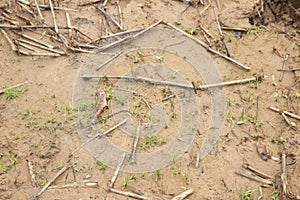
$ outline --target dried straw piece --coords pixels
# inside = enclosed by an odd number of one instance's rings
[[[53,7],[52,0],[49,0],[49,3],[50,7],[53,20],[54,24],[55,31],[58,35],[59,32],[57,26],[55,15]]]
[[[182,193],[178,195],[171,199],[174,200],[183,200],[184,199],[193,193],[195,191],[192,189],[188,189],[190,190],[187,190]]]
[[[189,38],[193,40],[202,46],[208,50],[206,51],[208,51],[217,55],[225,59],[234,63],[242,68],[246,70],[250,70],[250,68],[229,57],[225,55],[224,55],[217,51],[211,48],[206,44],[200,40],[187,33],[186,32],[171,24],[166,22],[162,22],[165,24],[169,26],[174,29],[183,34]]]
[[[152,200],[152,198],[143,196],[141,195],[130,192],[123,191],[114,189],[115,188],[110,188],[109,191],[111,192],[125,196],[134,198],[142,200]]]
[[[0,28],[0,30],[5,38],[6,38],[7,41],[11,47],[11,48],[13,51],[17,51],[17,49],[15,45],[4,30]]]
[[[42,14],[38,3],[37,0],[34,0],[34,4],[37,10],[39,16],[41,20],[41,22],[44,22],[45,20]]]

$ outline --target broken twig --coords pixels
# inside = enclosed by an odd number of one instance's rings
[[[55,15],[53,7],[52,0],[49,0],[49,3],[52,16],[53,19],[55,32],[58,34],[59,32],[57,26]]]
[[[126,123],[127,120],[126,119],[122,121],[114,126],[103,133],[101,134],[97,134],[83,143],[80,147],[74,150],[71,154],[72,155],[73,155],[78,151],[84,146],[90,142],[98,137],[101,137],[106,135],[122,125]]]
[[[114,173],[114,175],[111,180],[111,182],[109,186],[111,188],[113,188],[113,186],[116,180],[120,170],[122,168],[123,164],[126,154],[127,153],[123,153],[121,157],[121,160],[118,165]]]
[[[269,109],[271,109],[273,111],[280,113],[284,113],[284,114],[289,116],[295,119],[296,119],[300,120],[300,116],[287,111],[282,110],[274,107],[269,107]]]
[[[130,192],[123,191],[114,189],[115,188],[110,188],[109,191],[117,194],[125,196],[134,198],[144,200],[150,200],[153,198],[143,196],[141,195]]]
[[[225,59],[234,63],[242,68],[246,70],[250,70],[250,68],[229,57],[211,48],[206,44],[200,40],[191,35],[180,29],[172,24],[166,22],[162,22],[165,24],[169,26],[174,29],[183,34],[189,38],[193,40],[205,48],[210,52],[215,54]]]
[[[174,82],[159,80],[146,77],[134,76],[115,76],[101,75],[97,75],[85,74],[80,77],[82,78],[88,79],[91,78],[102,78],[121,79],[125,79],[129,80],[142,81],[154,84],[167,85],[176,87],[180,87],[190,89],[194,89],[194,86],[192,85],[188,85]],[[257,78],[255,77],[251,78],[249,78],[240,80],[236,80],[232,81],[218,83],[199,86],[196,87],[196,90],[202,90],[210,88],[217,87],[232,85],[246,83],[248,83],[252,81],[257,81]]]
[[[65,172],[65,171],[70,167],[65,165],[50,181],[43,187],[37,195],[36,198],[38,199],[45,191],[52,183],[53,185],[53,182]]]
[[[125,29],[113,18],[114,17],[109,14],[105,12],[103,8],[100,8],[96,6],[94,7],[103,13],[102,14],[106,17],[107,17],[117,26],[119,30],[123,31]]]
[[[0,29],[3,35],[11,47],[11,48],[13,51],[17,51],[17,49],[15,45],[4,30],[0,27]]]
[[[140,136],[140,122],[138,126],[137,125],[136,135],[135,135],[133,144],[132,151],[130,155],[131,162],[135,162],[136,150],[137,146]]]
[[[174,200],[182,200],[186,198],[186,197],[190,195],[194,192],[193,189],[188,189],[190,190],[187,190],[182,193],[178,195],[171,199]]]
[[[284,59],[282,67],[282,72],[281,70],[279,81],[282,81],[284,74],[285,71],[284,71],[286,68],[286,63],[288,59],[289,55],[290,54],[286,54]]]
[[[122,51],[120,51],[120,52],[116,54],[107,60],[99,66],[96,70],[97,72],[99,70],[104,66],[112,61],[124,52]]]
[[[32,163],[28,160],[27,161],[28,167],[30,175],[31,175],[31,179],[34,187],[37,187],[37,183],[34,172]]]

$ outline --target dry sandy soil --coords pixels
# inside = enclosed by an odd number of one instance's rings
[[[222,81],[228,81],[260,76],[261,80],[249,83],[224,87],[226,98],[226,112],[222,129],[218,142],[207,156],[200,160],[199,167],[195,167],[197,153],[205,135],[210,118],[211,104],[208,100],[211,93],[201,90],[197,94],[198,101],[204,103],[199,107],[202,126],[199,126],[195,139],[188,151],[169,165],[151,172],[141,173],[120,172],[114,185],[115,189],[136,193],[154,199],[170,199],[190,188],[195,191],[187,199],[300,199],[300,121],[287,115],[289,125],[282,115],[269,109],[270,105],[300,116],[300,85],[298,71],[286,71],[280,82],[282,64],[287,56],[286,69],[299,68],[300,60],[300,45],[299,28],[288,15],[278,12],[275,18],[271,11],[272,0],[262,11],[255,1],[241,0],[228,0],[212,1],[211,5],[205,0],[203,5],[193,1],[191,6],[186,9],[188,3],[174,0],[125,0],[119,1],[112,0],[107,3],[106,11],[119,21],[118,4],[122,12],[122,26],[127,30],[146,27],[161,19],[173,24],[197,38],[206,42],[201,25],[209,32],[213,38],[206,34],[211,42],[211,47],[226,54],[224,46],[220,39],[213,8],[217,8],[218,16],[223,26],[238,27],[242,31],[223,30],[224,40],[231,56],[251,69],[248,71],[213,54],[209,54],[220,74]],[[86,53],[76,53],[69,51],[67,56],[56,57],[19,55],[11,50],[11,46],[2,34],[0,38],[0,85],[1,89],[27,81],[29,82],[16,90],[10,90],[0,95],[0,199],[33,199],[46,184],[66,165],[71,166],[50,185],[55,186],[77,183],[74,187],[62,188],[49,187],[38,199],[132,199],[108,191],[110,182],[115,170],[110,167],[104,167],[105,163],[98,162],[84,147],[70,157],[71,153],[83,143],[77,133],[76,105],[72,105],[73,89],[80,67],[91,57]],[[104,16],[92,5],[78,6],[81,2],[74,0],[61,0],[59,6],[79,10],[69,11],[72,24],[93,39],[121,31],[109,20],[106,28]],[[172,55],[165,54],[165,59],[157,57],[158,53],[143,51],[120,56],[111,65],[136,66],[150,62],[156,62],[164,64],[184,64],[183,60],[172,61]],[[151,96],[147,101],[152,103],[173,93],[162,86],[153,88],[149,86],[137,92]],[[17,21],[25,22],[15,16],[15,12],[32,19],[31,15],[13,1],[2,0],[1,14],[6,10],[11,10],[10,16]],[[47,37],[54,31],[36,29],[38,34],[24,30],[25,33],[37,39],[46,31],[43,41],[50,43],[58,49],[66,50],[60,42],[52,41]],[[154,142],[146,151],[153,151],[172,139],[178,119],[163,130],[169,133],[164,142]],[[271,177],[257,181],[248,178],[257,177],[252,173],[246,177],[239,175],[250,171],[242,167],[249,165]],[[148,109],[146,104],[136,105],[137,97],[132,96],[130,109],[138,107],[142,113],[132,114],[134,120],[144,122],[143,112]],[[132,147],[127,142],[128,137],[118,138],[113,132],[110,137],[113,142],[130,153]],[[180,69],[181,74],[198,83],[204,84],[201,77]],[[55,11],[58,25],[65,26],[65,10]],[[53,25],[50,11],[41,10],[45,17],[45,24]],[[111,127],[115,121],[100,121],[99,126],[105,130]],[[175,99],[173,108],[166,106],[168,114],[179,111]],[[20,38],[10,29],[4,29],[10,38]],[[101,115],[105,116],[111,112],[109,100],[108,107]],[[140,139],[136,153],[142,152],[141,145],[144,141]],[[32,165],[35,181],[30,174],[28,163]],[[33,24],[40,24],[37,14]],[[59,31],[67,36],[68,32],[64,29]],[[1,24],[9,24],[2,17]],[[124,68],[120,68],[119,75],[123,74]],[[160,28],[171,29],[163,24]],[[102,1],[94,5],[101,7]],[[114,82],[106,82],[106,87]],[[87,183],[97,183],[90,187]],[[8,2],[13,3],[10,8]],[[281,179],[283,173],[285,181]],[[288,188],[284,191],[284,184]]]

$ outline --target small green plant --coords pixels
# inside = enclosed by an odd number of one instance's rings
[[[286,142],[286,138],[284,136],[280,136],[278,139],[279,142],[282,143]]]
[[[165,168],[161,167],[163,168],[160,168],[156,170],[155,169],[156,181],[157,181],[161,178],[162,174],[162,170]]]
[[[26,88],[21,89],[19,88],[13,88],[5,90],[4,95],[5,93],[6,99],[10,100],[15,98],[19,96],[19,95],[23,93],[28,89]]]
[[[197,28],[195,27],[189,27],[189,30],[188,28],[187,33],[189,33],[191,35],[195,35],[196,33]]]
[[[227,121],[233,123],[234,122],[234,118],[232,112],[228,112],[226,117]]]
[[[241,194],[241,199],[244,200],[253,200],[253,195],[252,194],[254,190],[253,190],[249,189],[251,190],[242,191]]]
[[[8,171],[8,168],[4,166],[4,165],[0,163],[0,174],[5,173]]]
[[[134,175],[131,175],[129,178],[125,177],[123,178],[122,189],[123,190],[128,186],[129,182],[134,181],[138,178]]]
[[[164,56],[166,55],[163,54],[161,55],[156,56],[156,59],[161,62],[164,60]]]
[[[247,34],[252,34],[256,35],[260,33],[265,31],[265,29],[261,27],[257,27],[259,28],[248,28],[247,30]]]
[[[141,56],[142,56],[139,52],[138,55],[127,55],[128,58],[132,60],[134,64],[140,63],[142,61]]]
[[[291,127],[296,127],[297,126],[296,122],[291,121],[290,124]]]
[[[74,107],[73,110],[78,111],[86,111],[88,108],[88,104],[85,102],[84,102],[80,104],[79,105]]]
[[[113,98],[113,92],[112,94],[113,86],[114,85],[107,85],[109,86],[105,86],[103,89],[106,95],[106,100],[109,100]]]
[[[156,137],[158,136],[152,136],[148,137],[144,138],[144,139],[141,144],[140,147],[144,150],[145,150],[150,147],[153,146],[157,145],[161,145],[165,143],[166,142],[162,139],[160,140]]]
[[[172,174],[173,176],[177,176],[180,172],[180,170],[175,166],[173,166],[172,169]]]
[[[263,197],[263,192],[262,187],[259,187],[258,192],[259,190],[259,195],[258,200],[262,199]]]
[[[99,170],[105,170],[107,166],[106,165],[103,161],[97,160],[96,162],[97,166],[101,169]]]
[[[274,191],[273,192],[270,196],[272,200],[279,200],[279,195],[280,195],[279,191],[276,190]]]
[[[42,63],[40,63],[36,66],[39,68],[44,68],[46,66]]]
[[[187,174],[188,173],[182,172],[181,174],[183,179],[186,184],[189,184],[190,182],[190,180]]]
[[[46,185],[48,181],[45,179],[44,179],[40,185],[42,186],[42,187]]]
[[[12,165],[16,165],[18,162],[18,156],[17,155],[13,155],[9,154],[7,157],[10,162],[11,167]]]

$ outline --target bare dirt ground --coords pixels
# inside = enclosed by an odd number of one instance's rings
[[[300,199],[300,120],[280,113],[284,110],[300,116],[300,83],[298,71],[285,71],[281,81],[281,69],[286,57],[286,69],[299,68],[300,60],[300,47],[299,27],[295,21],[299,15],[296,11],[287,14],[288,7],[273,7],[276,1],[258,1],[236,0],[204,1],[204,6],[196,1],[186,10],[188,3],[174,0],[124,0],[120,1],[108,1],[106,11],[120,22],[118,4],[122,13],[122,24],[125,30],[147,27],[160,19],[173,24],[197,38],[206,42],[201,25],[214,37],[207,35],[213,49],[226,53],[224,46],[220,39],[213,8],[217,8],[219,19],[223,26],[231,26],[235,31],[223,29],[224,40],[231,57],[251,68],[247,71],[213,54],[209,54],[224,81],[260,76],[261,80],[245,84],[224,87],[227,105],[223,128],[219,140],[210,153],[195,167],[198,150],[206,131],[210,116],[209,91],[198,91],[197,96],[199,102],[208,102],[199,108],[203,126],[197,128],[199,132],[189,150],[170,165],[151,172],[135,174],[120,172],[114,185],[116,189],[132,192],[155,199],[170,199],[188,189],[193,189],[194,193],[186,198],[191,199]],[[68,162],[70,154],[82,144],[76,128],[75,105],[72,105],[73,87],[80,67],[89,57],[87,53],[74,53],[68,50],[68,56],[51,57],[43,56],[24,56],[12,51],[10,45],[2,34],[0,38],[0,56],[2,61],[0,65],[0,89],[27,81],[25,85],[15,90],[9,90],[0,95],[0,199],[32,199]],[[38,199],[132,199],[108,191],[110,182],[115,170],[96,160],[84,147],[70,158],[71,167],[54,181],[50,186],[60,186],[76,183],[74,187],[61,188],[49,187]],[[61,1],[59,6],[79,10],[77,11],[55,10],[57,25],[66,26],[65,12],[69,12],[72,24],[93,39],[120,31],[110,20],[106,26],[104,16],[92,5],[78,6],[82,1]],[[14,12],[33,19],[30,14],[13,1],[0,1],[1,13],[7,12],[11,18],[19,21]],[[138,90],[152,97],[146,100],[153,103],[173,93],[160,85],[153,90],[149,87]],[[133,52],[130,57],[122,56],[111,65],[130,63],[139,65],[152,59],[140,55],[151,54],[145,50],[140,54]],[[23,30],[26,34],[52,44],[60,50],[66,50],[62,44],[48,38],[54,31],[36,29],[36,33]],[[179,119],[175,119],[164,130],[167,134],[166,140],[152,143],[147,150],[152,151],[170,140]],[[139,108],[141,112],[135,112],[134,120],[143,121],[145,116],[146,104],[134,104],[138,97],[132,96],[130,109]],[[250,173],[249,178],[239,175],[250,171],[242,168],[249,165],[271,177],[257,180],[250,180],[256,176]],[[113,135],[109,138],[122,149],[130,152],[131,148],[124,135],[121,139]],[[50,11],[42,10],[47,25],[53,25]],[[174,62],[171,55],[166,54],[164,62],[168,64],[185,62],[179,59]],[[99,123],[105,131],[112,126],[114,121],[103,121]],[[4,28],[10,38],[15,39],[20,37],[8,28]],[[174,99],[174,108],[166,106],[167,113],[179,112]],[[195,75],[181,69],[182,74],[191,78]],[[282,109],[279,113],[269,110],[270,106]],[[28,163],[32,165],[35,181],[30,174]],[[0,19],[1,24],[9,24],[6,17]],[[110,113],[110,108],[101,113],[105,116]],[[68,34],[67,30],[60,30],[64,35]],[[101,7],[104,2],[100,1],[96,5]],[[195,82],[203,83],[200,77]],[[162,28],[170,28],[164,25],[158,25]],[[37,14],[35,24],[39,24]],[[159,58],[152,56],[153,62]],[[86,183],[96,183],[92,187]],[[258,6],[265,2],[265,7]],[[137,153],[144,151],[138,148]]]

